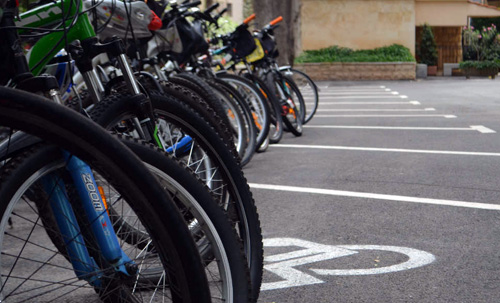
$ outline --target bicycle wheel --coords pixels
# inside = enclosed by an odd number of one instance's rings
[[[224,73],[218,73],[217,77],[231,84],[246,100],[252,111],[255,125],[256,125],[258,132],[256,140],[256,149],[258,149],[263,143],[269,133],[270,123],[270,110],[265,98],[257,87],[245,78],[235,75]]]
[[[141,159],[169,193],[173,201],[177,204],[193,235],[201,255],[210,287],[212,302],[249,302],[250,283],[248,269],[242,247],[235,231],[224,212],[217,204],[211,195],[208,189],[192,171],[164,152],[148,144],[127,140],[123,142]],[[149,279],[154,277],[157,282],[161,277],[161,272],[152,270]]]
[[[190,74],[185,73],[169,77],[168,81],[158,81],[167,95],[171,95],[175,98],[183,102],[194,109],[207,120],[222,137],[228,142],[234,143],[233,137],[230,131],[230,126],[226,111],[222,106],[221,101],[210,86],[206,83],[201,78]],[[172,90],[167,88],[173,85],[180,86],[185,89],[189,90],[190,94],[195,94],[197,101],[195,102],[190,102],[189,98],[172,93]],[[149,90],[157,88],[153,85],[147,86]]]
[[[237,131],[242,133],[241,137],[245,140],[245,149],[239,152],[241,159],[241,165],[242,167],[248,163],[254,155],[257,137],[255,124],[254,123],[252,113],[250,108],[243,98],[235,88],[226,82],[220,79],[215,78],[206,80],[208,84],[215,88],[216,91],[220,91],[224,97],[220,99],[223,100],[227,109],[231,121],[237,120],[238,124],[233,127]],[[236,121],[232,123],[236,125]]]
[[[258,87],[264,96],[268,103],[270,110],[270,124],[269,139],[269,143],[274,144],[279,143],[283,135],[283,122],[281,113],[282,111],[279,102],[276,98],[274,94],[272,94],[267,84],[262,80],[255,76],[248,73],[244,73],[243,76],[248,79]]]
[[[275,76],[274,81],[277,94],[280,98],[283,112],[282,113],[283,122],[289,131],[293,133],[296,136],[302,136],[303,122],[305,115],[305,105],[301,94],[297,87],[290,78],[283,76]]]
[[[252,300],[257,300],[262,279],[263,257],[262,236],[257,211],[249,187],[241,169],[233,155],[217,134],[203,119],[186,105],[169,97],[152,92],[150,96],[156,117],[156,123],[160,135],[168,146],[168,152],[179,158],[199,176],[212,192],[218,204],[226,210],[242,242],[250,271]],[[126,122],[135,116],[136,105],[131,98],[126,96],[112,95],[102,101],[90,112],[91,117],[97,122],[107,128],[133,135],[134,131],[132,124]]]
[[[279,69],[284,75],[292,79],[297,86],[301,93],[304,99],[305,105],[305,118],[303,124],[308,123],[312,119],[316,112],[319,104],[319,97],[318,88],[314,81],[305,73],[299,70],[294,69],[290,67],[283,67]]]
[[[209,283],[212,302],[247,302],[250,289],[248,277],[248,270],[241,246],[237,237],[226,216],[211,197],[208,191],[192,173],[172,158],[150,145],[122,138],[123,142],[137,155],[142,159],[148,168],[157,178],[181,211],[183,217],[188,225],[200,253]],[[96,182],[107,201],[107,210],[118,238],[128,246],[145,249],[144,241],[148,236],[137,222],[136,216],[120,203],[114,202],[115,193],[109,190],[108,182],[101,178],[97,178]],[[143,290],[147,287],[161,283],[164,273],[162,267],[155,267],[151,264],[143,269],[137,278],[135,288]],[[42,199],[44,192],[38,189],[34,200],[44,226],[57,226],[53,217],[47,216],[50,212],[45,203],[46,199]],[[52,228],[47,233],[59,252],[65,252],[64,240],[56,233],[52,232],[58,228]],[[61,166],[60,161],[56,157],[55,161],[49,161],[37,171],[52,171]],[[29,156],[41,159],[50,159],[43,151]],[[70,199],[76,204],[78,197],[66,185]],[[91,233],[83,229],[83,234]]]
[[[133,211],[137,212],[145,232],[150,235],[150,247],[154,247],[156,267],[161,266],[165,269],[165,285],[155,286],[137,296],[128,283],[107,276],[107,285],[118,291],[101,291],[101,298],[108,299],[125,296],[129,299],[139,297],[138,301],[145,299],[154,301],[159,297],[168,302],[184,301],[197,302],[210,302],[208,286],[199,255],[181,216],[155,179],[128,149],[90,121],[78,114],[38,96],[6,88],[0,88],[0,122],[2,126],[22,130],[57,143],[57,147],[51,146],[46,158],[30,158],[39,161],[57,157],[61,160],[60,148],[64,148],[85,161],[110,180],[116,190]],[[39,302],[67,301],[82,295],[85,301],[97,300],[94,290],[87,282],[78,280],[72,268],[58,250],[53,248],[45,249],[52,242],[42,240],[47,231],[38,215],[37,208],[30,202],[28,189],[36,184],[39,177],[52,172],[36,170],[37,164],[24,162],[23,157],[14,157],[1,170],[0,198],[1,230],[0,236],[2,253],[2,300],[13,301],[34,299]],[[99,250],[91,249],[93,256],[99,256]],[[15,229],[8,229],[9,222],[14,223]],[[151,294],[154,287],[162,290]],[[133,256],[133,249],[126,250]],[[49,253],[49,259],[42,259]]]

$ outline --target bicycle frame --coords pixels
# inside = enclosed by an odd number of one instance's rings
[[[106,261],[113,266],[115,272],[129,276],[135,274],[135,268],[133,262],[122,250],[100,194],[91,169],[87,164],[63,150],[62,155],[66,160],[66,166],[74,184],[99,248]],[[47,192],[52,194],[49,201],[53,208],[57,224],[66,245],[66,249],[75,272],[78,278],[84,279],[94,286],[101,286],[99,269],[89,253],[84,243],[80,228],[64,187],[64,183],[62,179],[54,174],[49,174],[43,178],[42,182]],[[63,0],[65,1],[47,5],[24,14],[26,25],[33,26],[41,26],[54,21],[61,17],[63,12],[57,5],[68,8],[68,12],[74,16],[82,7],[71,4],[73,0]],[[30,58],[31,65],[34,69],[35,73],[40,71],[44,66],[64,45],[63,33],[56,32],[44,37],[35,45],[37,49],[44,47],[50,47],[49,43],[58,37],[60,39],[49,52],[50,56],[42,57],[43,52],[35,51]],[[78,37],[90,38],[94,33],[87,17],[77,19],[71,35],[72,39]],[[5,28],[4,31],[7,38],[12,45],[12,52],[21,50],[17,34],[13,28]],[[20,58],[23,52],[17,52],[17,59],[26,62],[16,69],[15,73],[31,80],[35,79],[30,72],[24,56]],[[2,24],[13,25],[14,11],[12,1],[9,6],[11,10],[3,16]],[[74,22],[71,20],[66,22],[65,28]],[[48,16],[47,20],[42,20],[44,16]],[[45,82],[41,81],[42,89]],[[28,20],[41,19],[32,22]],[[58,100],[55,96],[54,100]]]
[[[55,24],[66,16],[66,20],[65,24],[59,27],[62,31],[50,33],[43,37],[34,44],[29,53],[28,64],[32,72],[35,76],[39,75],[42,70],[45,66],[65,45],[77,40],[83,40],[97,36],[96,35],[87,14],[80,14],[84,3],[80,0],[77,5],[74,0],[63,0],[41,6],[26,12],[20,15],[20,21],[16,22],[17,26],[37,28],[38,27],[46,27]],[[21,35],[28,30],[20,30]],[[76,18],[74,24],[72,25],[74,17]]]
[[[29,68],[36,77],[48,63],[62,48],[79,39],[83,47],[83,63],[77,65],[88,88],[94,103],[99,102],[104,92],[104,88],[91,62],[92,58],[103,52],[111,51],[117,58],[125,81],[133,95],[141,95],[141,91],[125,56],[125,51],[121,43],[116,40],[106,44],[98,44],[95,32],[87,15],[81,13],[83,6],[83,0],[59,0],[59,1],[41,6],[20,15],[20,21],[16,23],[17,26],[32,27],[47,27],[57,25],[58,20],[66,19],[63,26],[62,21],[57,28],[63,31],[49,33],[36,42],[30,50],[28,62]],[[161,148],[165,148],[155,126],[151,123],[153,116],[148,110],[148,106],[141,106],[142,110],[140,119],[134,119],[143,138],[149,141],[153,141]]]

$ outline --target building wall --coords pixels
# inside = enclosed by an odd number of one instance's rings
[[[467,16],[470,5],[478,6],[474,4],[469,4],[467,0],[441,1],[416,0],[416,19],[415,17],[416,26],[420,26],[427,23],[433,26],[463,26],[467,25]]]
[[[238,24],[240,24],[243,20],[243,0],[220,0],[216,2],[218,2],[221,4],[220,9],[224,8],[227,4],[231,4],[231,14],[229,15],[232,20]]]
[[[415,0],[302,0],[301,20],[302,24],[302,50],[317,49],[335,45],[357,49],[368,49],[390,45],[395,43],[405,45],[414,55],[415,49]]]

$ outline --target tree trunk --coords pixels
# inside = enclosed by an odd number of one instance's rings
[[[282,0],[278,1],[260,0],[253,0],[253,6],[256,17],[255,28],[260,29],[274,19],[282,15],[283,20],[275,31],[275,35],[280,55],[278,59],[279,64],[293,64],[294,59],[300,50],[300,20],[301,0]]]

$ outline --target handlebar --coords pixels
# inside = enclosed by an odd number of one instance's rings
[[[200,5],[201,3],[202,2],[198,0],[196,1],[180,4],[182,5],[179,5],[179,8],[187,8],[196,7]]]
[[[256,18],[256,15],[254,14],[252,14],[243,21],[243,24],[247,24]]]
[[[214,18],[216,20],[217,20],[228,10],[227,7],[225,8],[217,14]]]
[[[205,14],[209,14],[214,10],[219,7],[220,4],[219,3],[215,3],[213,4],[204,11]]]
[[[278,17],[270,22],[269,25],[272,26],[273,26],[283,21],[283,17],[281,16]]]

